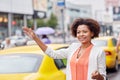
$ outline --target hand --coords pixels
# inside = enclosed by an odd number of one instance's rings
[[[35,36],[36,38],[36,36],[34,32],[31,28],[25,27],[22,28],[24,33],[28,35],[30,38],[34,39]]]
[[[97,71],[96,71],[92,73],[92,79],[96,79],[99,80],[100,76],[101,76],[99,72]]]

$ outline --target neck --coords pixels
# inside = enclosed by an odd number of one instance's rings
[[[93,43],[90,42],[88,43],[82,44],[81,47],[82,48],[84,49],[88,47]]]

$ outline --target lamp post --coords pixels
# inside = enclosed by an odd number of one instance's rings
[[[65,4],[65,0],[57,0],[57,6],[59,6],[61,14],[61,21],[63,34],[62,36],[63,38],[63,43],[66,43],[65,34],[64,21],[64,12]]]
[[[65,32],[64,19],[64,9],[59,10],[61,11],[61,20],[62,26],[63,36],[62,34],[63,38],[63,43],[66,43],[66,39],[65,35],[66,37]]]

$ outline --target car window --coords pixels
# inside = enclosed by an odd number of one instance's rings
[[[114,37],[112,40],[113,45],[116,46],[117,42],[117,41]]]
[[[64,65],[64,64],[62,59],[54,59],[55,64],[59,70],[60,69],[67,67]]]
[[[105,46],[107,46],[107,41],[105,40],[97,40],[93,39],[92,42],[93,44],[100,47]]]
[[[38,55],[28,54],[30,55],[26,54],[10,54],[8,55],[0,55],[0,74],[3,73],[23,73],[36,72],[38,69],[40,64],[41,64],[43,57],[42,55]]]
[[[55,64],[58,69],[61,69],[66,67],[67,59],[54,59]],[[68,48],[68,46],[64,47],[62,47],[57,49],[57,50],[61,49]]]

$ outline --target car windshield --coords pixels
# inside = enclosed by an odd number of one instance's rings
[[[95,45],[100,47],[107,46],[107,41],[105,40],[92,40],[92,43]]]
[[[3,73],[1,74],[5,73],[3,74],[8,73],[23,73],[36,72],[38,69],[42,61],[43,57],[42,55],[32,54],[8,54],[10,55],[7,54],[5,55],[0,55],[0,74]]]

